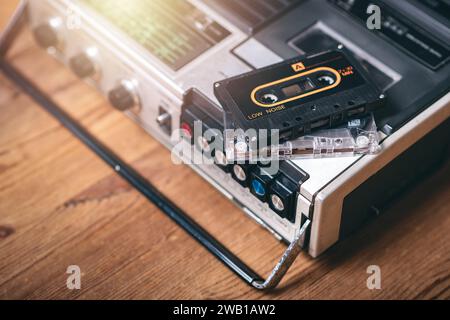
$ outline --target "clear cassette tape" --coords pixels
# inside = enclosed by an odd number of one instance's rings
[[[274,144],[267,146],[258,148],[255,144],[251,143],[252,137],[236,134],[236,131],[230,130],[225,132],[225,152],[227,160],[230,163],[243,161],[248,162],[252,162],[272,160],[283,160],[307,158],[320,158],[333,157],[354,156],[368,154],[377,154],[380,150],[380,139],[373,113],[364,117],[349,120],[346,124],[336,128],[316,131],[296,139],[279,144]]]

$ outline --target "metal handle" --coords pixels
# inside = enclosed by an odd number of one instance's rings
[[[301,227],[298,233],[294,239],[290,244],[277,264],[274,268],[271,273],[265,281],[257,280],[253,281],[252,284],[255,288],[263,290],[266,289],[270,289],[276,287],[282,279],[291,266],[302,249],[301,244],[304,243],[305,236],[310,226],[311,222],[310,220],[306,220]]]
[[[301,250],[301,245],[304,241],[305,234],[310,226],[310,219],[304,222],[295,238],[289,246],[267,279],[265,280],[249,267],[238,257],[217,240],[170,200],[160,192],[157,188],[92,135],[60,107],[16,69],[6,61],[5,56],[14,37],[20,28],[25,12],[25,5],[23,0],[19,9],[21,14],[17,12],[4,34],[0,35],[0,68],[4,74],[20,87],[26,93],[55,118],[75,136],[94,152],[143,195],[202,245],[219,260],[247,283],[258,289],[268,289],[276,287],[290,267]]]

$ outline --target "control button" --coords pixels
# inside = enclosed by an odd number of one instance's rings
[[[181,133],[182,137],[191,142],[192,145],[193,143],[193,130],[191,125],[186,122],[182,122],[180,126],[181,130]]]
[[[78,76],[83,79],[84,78],[91,77],[95,75],[97,70],[96,71],[96,66],[94,62],[92,61],[91,57],[88,56],[87,53],[81,53],[71,58],[69,63],[71,68],[75,73]]]
[[[232,169],[232,174],[233,178],[243,186],[246,187],[249,185],[250,175],[251,170],[253,169],[255,165],[245,164],[235,164]]]
[[[195,138],[194,141],[196,149],[201,152],[203,156],[209,158],[213,157],[214,153],[214,151],[211,145],[214,141],[214,137],[207,136],[203,135],[204,130],[203,132],[197,133]]]
[[[280,174],[270,186],[269,206],[280,216],[287,219],[292,222],[295,222],[297,190],[298,188],[295,183],[282,174]]]
[[[61,43],[60,35],[59,34],[59,30],[62,24],[61,18],[57,17],[53,17],[46,22],[39,25],[33,28],[33,34],[35,38],[38,45],[46,49],[58,47]]]
[[[40,46],[46,49],[51,47],[55,47],[59,44],[59,40],[57,32],[53,27],[48,24],[43,24],[39,26],[35,28],[34,27],[33,33],[36,40],[39,45]]]
[[[270,173],[267,168],[260,167],[256,167],[251,173],[251,192],[262,201],[266,201],[270,185],[275,179],[275,175]]]
[[[239,165],[234,165],[233,168],[233,173],[236,178],[239,182],[243,182],[245,183],[247,179],[247,175],[243,167]]]
[[[277,211],[282,212],[285,210],[285,206],[283,201],[278,195],[272,194],[271,197],[271,202],[273,206]]]
[[[196,137],[194,138],[194,142],[196,147],[206,158],[214,160],[216,150],[223,150],[223,140],[220,131],[212,126],[211,123],[201,122],[202,126],[201,132],[195,132]],[[194,126],[196,125],[197,121],[195,121]]]
[[[113,89],[108,93],[108,98],[111,104],[117,109],[121,111],[125,111],[132,108],[138,104],[137,98],[135,93],[133,87],[126,82],[123,82]]]
[[[223,150],[216,149],[214,153],[214,158],[216,165],[217,165],[222,169],[227,172],[229,171],[228,161],[227,160],[226,155]]]
[[[197,137],[197,145],[200,151],[207,153],[211,152],[210,141],[205,137],[200,135],[200,136]]]
[[[259,197],[265,197],[266,195],[266,190],[263,184],[258,180],[253,180],[251,185],[252,187],[252,192],[258,196]]]
[[[167,126],[171,121],[171,117],[169,113],[165,111],[161,111],[156,120],[159,126]]]
[[[170,136],[172,133],[172,117],[170,113],[164,107],[160,106],[158,110],[158,115],[156,119],[156,121],[159,126],[164,132],[165,133]]]
[[[215,159],[217,164],[222,166],[226,166],[228,164],[227,159],[225,153],[221,150],[216,150],[215,155]]]

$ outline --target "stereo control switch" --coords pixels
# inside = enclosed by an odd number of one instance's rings
[[[170,136],[172,132],[172,117],[169,111],[164,108],[165,107],[160,106],[158,110],[158,116],[156,119],[156,121],[159,126],[166,134]]]

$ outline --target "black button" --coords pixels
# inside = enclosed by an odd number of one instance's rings
[[[214,150],[214,160],[216,165],[221,169],[226,172],[230,172],[232,166],[228,164],[225,151],[223,150]]]
[[[56,30],[49,25],[47,24],[43,24],[39,26],[35,28],[34,27],[33,33],[37,42],[41,47],[46,48],[54,47],[58,45],[59,41],[58,36]]]
[[[131,108],[135,106],[135,101],[134,96],[130,89],[127,88],[123,85],[119,85],[119,86],[109,92],[108,97],[110,102],[115,108],[119,110],[124,111]]]
[[[82,53],[75,56],[70,59],[70,65],[71,69],[75,72],[75,74],[81,78],[86,78],[94,75],[96,71],[95,66],[95,65],[91,59],[84,53]]]
[[[198,132],[194,138],[194,142],[197,149],[205,155],[209,159],[215,157],[215,153],[216,149],[223,151],[224,144],[221,131],[215,128],[215,124],[206,122],[205,120],[201,122],[202,126],[202,132]],[[194,123],[194,126],[197,121],[197,119]]]
[[[269,205],[276,213],[282,217],[287,219],[292,222],[295,222],[296,204],[297,195],[298,189],[297,185],[290,180],[281,173],[270,186],[268,199]]]
[[[232,175],[235,180],[243,186],[246,187],[249,185],[250,177],[250,173],[252,169],[253,169],[255,165],[247,164],[235,164],[233,165],[232,166]]]

